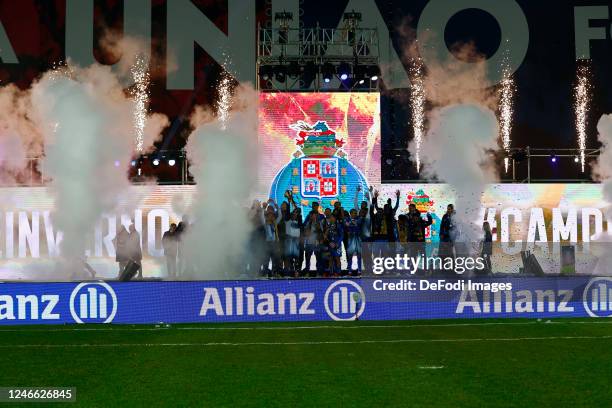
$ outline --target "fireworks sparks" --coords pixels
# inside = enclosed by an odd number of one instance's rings
[[[506,66],[503,73],[503,79],[501,83],[500,98],[500,126],[501,136],[504,152],[509,153],[511,141],[512,120],[514,111],[513,110],[515,89],[515,84],[509,69]],[[504,159],[505,170],[507,173],[509,166],[509,159],[507,155]]]
[[[582,172],[585,172],[585,155],[589,106],[590,100],[590,71],[588,65],[581,65],[577,71],[577,81],[574,90],[574,103],[576,119],[576,125],[578,137],[578,145],[580,153],[580,160]]]
[[[414,138],[416,150],[416,162],[417,172],[420,172],[421,162],[420,151],[423,138],[425,131],[425,106],[426,102],[425,87],[423,77],[424,73],[423,72],[424,68],[423,63],[420,57],[415,57],[410,67],[411,95],[410,99],[411,103],[412,118]]]
[[[219,81],[218,92],[219,92],[216,107],[217,118],[220,122],[220,126],[222,130],[226,129],[232,102],[232,79],[228,72],[228,67],[230,67],[232,62],[228,56],[224,53],[224,63],[223,65],[225,69],[222,73]]]
[[[219,85],[219,97],[217,103],[217,116],[219,121],[221,125],[221,129],[225,130],[229,118],[229,114],[231,106],[232,90],[232,82],[230,77],[228,74],[224,73],[221,78]]]
[[[148,67],[148,60],[143,56],[138,56],[131,70],[132,75],[135,85],[133,92],[133,95],[135,99],[134,120],[134,126],[136,139],[135,142],[135,150],[140,153],[144,151],[144,131],[146,123],[149,100],[149,89],[150,77]]]

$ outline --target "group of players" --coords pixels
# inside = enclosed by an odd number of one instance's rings
[[[303,276],[339,276],[344,274],[357,275],[361,274],[363,263],[362,244],[369,242],[407,243],[415,255],[425,255],[426,230],[434,221],[428,212],[424,218],[414,204],[410,204],[408,213],[396,216],[399,207],[400,191],[396,191],[394,206],[390,197],[381,208],[378,204],[379,193],[371,188],[365,192],[365,200],[359,203],[358,198],[362,188],[358,186],[353,208],[349,210],[344,209],[340,201],[336,201],[332,207],[321,210],[318,202],[313,202],[309,213],[303,218],[301,207],[297,204],[291,191],[284,192],[286,200],[279,205],[272,199],[262,203],[254,201],[250,209],[250,218],[253,228],[249,260],[247,267],[255,275],[296,277]],[[439,256],[452,256],[456,228],[453,221],[454,208],[451,203],[441,221],[439,231],[441,246]],[[342,270],[341,264],[342,248],[344,248],[348,265],[347,270]],[[313,254],[316,261],[311,265]]]

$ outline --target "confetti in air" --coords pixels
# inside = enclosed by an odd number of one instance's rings
[[[578,138],[578,143],[580,154],[580,160],[582,172],[585,172],[585,154],[587,133],[586,132],[588,120],[588,114],[590,98],[590,71],[588,65],[581,65],[577,71],[577,80],[574,91],[576,123]]]
[[[149,89],[150,77],[148,67],[148,61],[144,56],[139,55],[131,69],[132,76],[135,83],[133,94],[135,99],[134,120],[134,127],[136,136],[135,149],[138,152],[143,152],[144,148],[144,133],[147,117],[147,112],[149,101]]]
[[[416,154],[415,155],[417,172],[420,172],[421,164],[420,150],[425,130],[425,105],[426,101],[425,88],[423,77],[423,63],[420,57],[414,58],[410,68],[411,92],[411,98],[410,96],[413,128]]]
[[[507,173],[509,166],[509,159],[507,155],[510,149],[514,98],[516,87],[509,68],[506,66],[503,71],[503,79],[501,83],[500,98],[500,120],[499,118],[500,125],[501,137],[504,151],[506,152],[506,156],[504,159],[505,170]]]

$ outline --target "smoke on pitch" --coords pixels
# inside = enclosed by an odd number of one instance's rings
[[[255,182],[256,164],[257,107],[258,103],[257,93],[251,88],[240,86],[231,95],[231,108],[225,121],[221,120],[222,115],[197,108],[192,117],[193,133],[189,136],[186,149],[190,164],[189,170],[196,183],[196,192],[189,213],[193,218],[187,234],[183,242],[187,267],[195,278],[213,279],[237,277],[242,272],[252,231],[247,209],[247,201]]]
[[[113,212],[124,199],[129,186],[127,171],[133,152],[134,140],[133,117],[134,101],[127,96],[117,77],[108,66],[95,65],[85,69],[74,68],[46,73],[32,88],[32,105],[39,129],[43,135],[45,156],[43,165],[50,180],[49,188],[56,201],[52,215],[54,227],[61,232],[60,250],[63,258],[69,261],[70,270],[65,272],[72,276],[81,277],[83,273],[78,260],[84,257],[87,244],[96,224],[104,214]]]

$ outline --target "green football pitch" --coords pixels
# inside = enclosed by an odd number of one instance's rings
[[[612,406],[612,320],[455,320],[398,322],[288,323],[151,326],[96,326],[0,327],[0,386],[68,386],[77,388],[75,406],[118,407],[147,406],[183,407],[257,406],[266,407],[324,406],[373,407],[381,406],[442,407],[549,406],[553,407]]]

